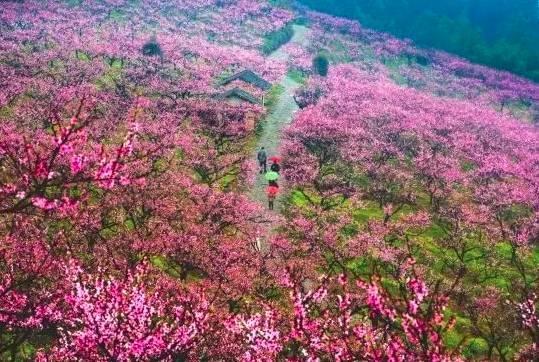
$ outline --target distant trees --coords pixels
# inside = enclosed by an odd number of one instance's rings
[[[539,36],[537,30],[539,23],[537,15],[537,0],[517,0],[513,1],[501,0],[460,0],[440,2],[434,2],[426,0],[367,0],[363,1],[351,0],[300,0],[314,9],[336,15],[359,20],[364,26],[388,32],[399,37],[411,39],[423,46],[439,48],[465,57],[473,61],[504,70],[508,70],[535,80],[539,80]]]
[[[287,43],[291,40],[294,34],[294,31],[291,23],[278,30],[269,33],[265,36],[263,44],[261,50],[263,54],[267,55],[278,49],[278,48]]]
[[[320,54],[313,58],[313,71],[317,74],[324,77],[327,76],[329,69],[329,62],[326,56],[322,54]]]

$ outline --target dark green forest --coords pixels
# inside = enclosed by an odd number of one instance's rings
[[[423,0],[299,0],[313,9],[335,15],[359,20],[363,26],[377,30],[388,32],[398,37],[411,39],[421,46],[438,48],[464,57],[472,61],[500,69],[511,71],[539,82],[539,4],[537,0],[447,0],[443,1]]]

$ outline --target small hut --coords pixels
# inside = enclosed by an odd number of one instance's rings
[[[243,70],[221,81],[219,84],[222,88],[228,86],[230,88],[214,96],[215,100],[226,101],[235,104],[241,104],[244,102],[254,105],[265,105],[265,93],[273,86],[269,82],[259,76],[254,72],[250,70]],[[251,112],[247,112],[245,119],[245,125],[247,129],[252,130],[254,129],[257,121],[256,116]],[[250,88],[250,91],[247,90],[243,88]],[[242,87],[242,83],[246,83]]]
[[[239,80],[247,83],[259,88],[265,92],[269,90],[272,85],[267,81],[261,77],[251,70],[246,69],[239,72],[221,81],[220,86],[224,86],[234,81]]]

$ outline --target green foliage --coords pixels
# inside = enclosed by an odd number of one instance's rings
[[[305,4],[317,10],[340,16],[359,20],[364,26],[391,33],[398,37],[411,39],[422,46],[439,48],[467,58],[473,61],[503,70],[508,70],[535,80],[539,80],[539,31],[539,21],[537,0],[464,0],[442,1],[414,0],[300,0]]]
[[[13,111],[10,107],[6,106],[2,107],[0,107],[0,119],[3,118],[8,118],[13,116]]]
[[[360,223],[365,223],[370,220],[381,220],[383,217],[383,211],[374,203],[368,203],[362,209],[355,210],[354,215],[355,220]]]
[[[310,23],[309,19],[305,17],[301,16],[294,19],[294,24],[301,26],[308,26]]]
[[[114,10],[110,11],[108,18],[112,21],[115,22],[121,22],[125,21],[125,15],[121,10],[117,9],[112,9]]]
[[[326,56],[320,54],[313,58],[313,71],[317,74],[324,77],[327,76],[329,69],[329,62]]]
[[[142,51],[143,55],[148,56],[158,56],[162,55],[162,51],[160,46],[157,42],[153,41],[152,41],[145,43],[142,49]]]
[[[8,351],[0,352],[0,361],[29,361],[33,360],[36,352],[36,346],[39,346],[45,344],[44,342],[48,342],[49,338],[45,338],[45,335],[43,335],[40,340],[33,340],[22,342],[22,344],[16,348]],[[0,336],[0,346],[5,345],[12,344],[15,340],[11,334],[9,330],[8,330]]]
[[[285,91],[285,89],[282,85],[278,84],[272,86],[272,87],[267,94],[265,98],[265,106],[268,114],[272,113],[273,109],[274,111],[275,106]]]
[[[279,7],[287,9],[290,9],[292,6],[292,0],[269,0],[270,5],[271,5],[275,7]]]
[[[75,57],[79,60],[86,62],[90,61],[91,59],[89,55],[85,52],[84,51],[76,50],[75,55]]]
[[[163,271],[173,278],[180,278],[181,276],[181,267],[174,263],[168,260],[166,257],[162,256],[154,256],[150,258],[150,260],[151,264],[155,267]]]
[[[113,89],[120,80],[121,80],[123,72],[122,73],[123,68],[121,60],[112,60],[109,67],[103,75],[95,81],[95,83],[99,89]]]
[[[294,34],[292,23],[287,24],[287,25],[280,29],[265,35],[263,44],[261,50],[263,54],[268,55],[276,50],[280,47],[285,44],[291,40]]]
[[[84,0],[65,0],[65,3],[70,7],[76,7],[81,5],[83,1]]]
[[[465,342],[462,348],[462,352],[465,358],[474,359],[483,356],[487,354],[489,349],[488,344],[484,339],[480,338],[471,338]],[[456,348],[461,341],[462,337],[455,330],[451,330],[453,331],[448,332],[444,339],[444,341],[449,348]]]
[[[295,69],[291,69],[290,71],[289,69],[287,76],[293,80],[297,83],[302,84],[302,85],[306,84],[307,79],[307,75],[303,72],[301,70]]]

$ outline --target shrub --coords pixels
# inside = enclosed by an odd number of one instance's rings
[[[317,74],[325,77],[328,73],[329,67],[329,62],[327,58],[323,55],[317,55],[313,60],[313,71]]]
[[[294,34],[293,25],[290,23],[282,28],[273,32],[266,34],[261,50],[263,54],[268,55],[282,46],[291,40]]]
[[[323,91],[317,87],[313,89],[309,89],[305,87],[298,89],[294,95],[294,99],[296,103],[300,109],[306,108],[307,106],[316,104],[323,95]]]
[[[539,106],[536,106],[532,107],[532,122],[538,124],[539,124]]]
[[[148,56],[158,56],[162,55],[162,51],[160,45],[155,41],[150,41],[147,43],[143,45],[142,51],[143,55]]]

